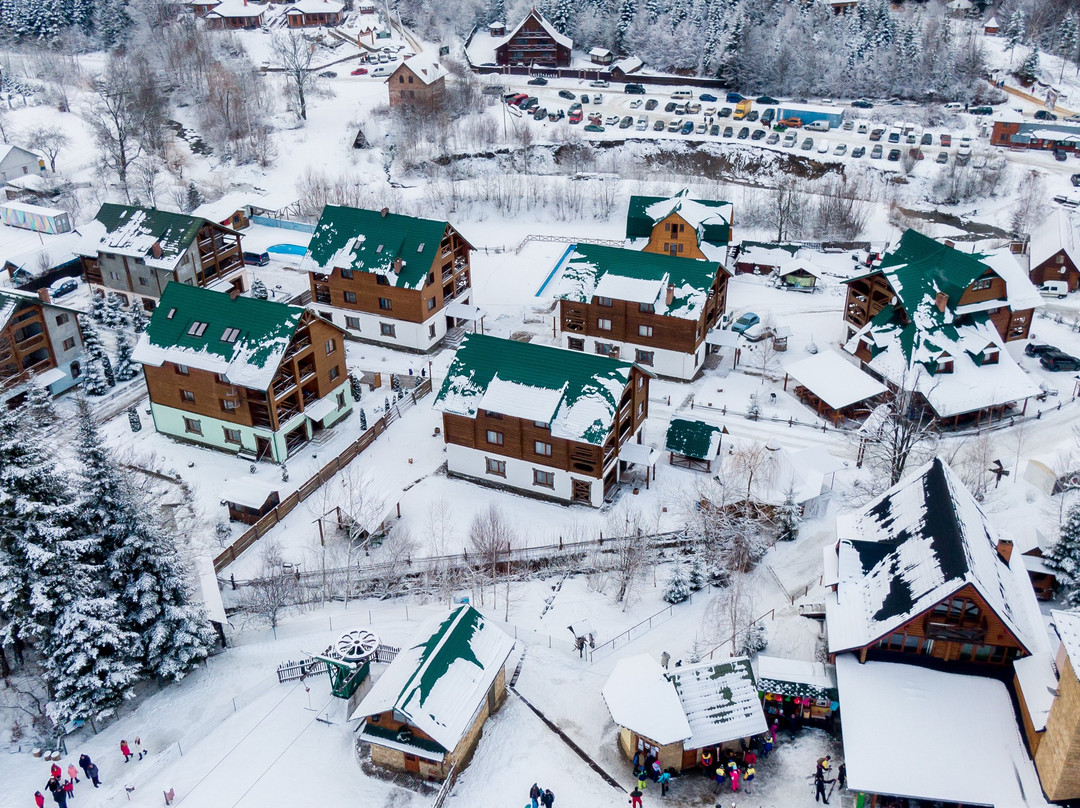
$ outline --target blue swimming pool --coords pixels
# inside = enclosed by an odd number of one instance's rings
[[[303,256],[307,252],[306,247],[292,244],[278,244],[267,247],[267,251],[273,253],[279,253]]]

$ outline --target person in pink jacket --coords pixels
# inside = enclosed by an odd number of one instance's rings
[[[737,792],[739,791],[739,784],[741,772],[735,763],[733,761],[730,765],[730,775],[732,791]]]
[[[67,767],[67,772],[69,779],[78,784],[79,780],[78,775],[79,771],[73,762]]]

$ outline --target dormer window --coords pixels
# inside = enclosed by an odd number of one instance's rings
[[[417,253],[421,253],[424,251],[425,247],[425,243],[420,243],[417,249]]]
[[[173,318],[177,311],[175,307],[170,309],[165,318],[170,320],[173,319]]]
[[[384,244],[379,244],[375,250],[376,254],[381,254],[384,248]]]
[[[204,322],[195,321],[190,326],[187,333],[189,335],[198,337],[202,336],[206,329],[208,324]]]
[[[937,363],[936,373],[953,373],[953,358],[946,354],[938,358]]]
[[[970,287],[970,291],[980,291],[989,289],[992,284],[993,278],[988,276],[979,279],[972,283]]]
[[[220,340],[227,343],[235,343],[240,333],[240,329],[230,327],[225,329]]]
[[[999,362],[999,350],[996,345],[985,348],[982,354],[982,364],[994,364]]]

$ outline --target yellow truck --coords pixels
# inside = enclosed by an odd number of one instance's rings
[[[750,113],[752,106],[752,101],[749,99],[743,99],[737,103],[733,116],[733,120],[743,120]]]

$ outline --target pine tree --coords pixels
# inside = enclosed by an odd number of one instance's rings
[[[126,0],[99,0],[97,4],[94,25],[102,44],[106,49],[110,49],[122,41],[124,34],[131,25],[132,21],[128,12]]]
[[[752,656],[767,648],[767,634],[765,626],[761,624],[755,624],[747,629],[745,633],[739,638],[739,643],[738,652],[740,656]]]
[[[97,396],[105,394],[109,386],[104,367],[105,351],[100,335],[92,320],[86,320],[81,323],[84,349],[83,384],[84,390],[90,395]]]
[[[253,281],[251,288],[251,294],[254,299],[264,300],[268,299],[268,290],[264,282],[261,279],[257,278]]]
[[[1058,53],[1065,59],[1075,59],[1077,55],[1077,49],[1080,44],[1080,25],[1074,12],[1070,10],[1065,15],[1059,24],[1057,32],[1057,45]]]
[[[1016,76],[1022,81],[1027,82],[1033,82],[1038,79],[1041,71],[1040,64],[1039,48],[1036,46],[1031,51],[1016,72]]]
[[[127,319],[135,335],[139,335],[145,331],[148,320],[145,308],[136,300],[129,309],[127,313]]]
[[[792,541],[797,537],[799,527],[802,521],[802,507],[796,500],[794,490],[789,488],[785,493],[784,500],[777,510],[775,520],[777,531],[777,539],[781,541]]]
[[[668,580],[663,595],[663,599],[670,604],[675,604],[683,602],[690,598],[691,591],[685,568],[682,563],[676,563]]]
[[[202,196],[198,189],[193,182],[189,182],[186,192],[186,207],[188,214],[200,206],[203,202]]]
[[[115,375],[117,381],[128,381],[138,376],[139,368],[132,360],[132,354],[134,347],[134,339],[132,334],[124,327],[119,333],[117,339],[117,361]]]
[[[698,591],[704,588],[707,582],[704,564],[700,558],[695,555],[690,568],[689,583],[691,591]]]
[[[123,322],[125,317],[122,300],[117,294],[110,292],[106,296],[101,321],[105,325],[112,327],[119,327]]]
[[[24,414],[31,424],[39,427],[55,423],[58,417],[53,404],[52,397],[47,388],[40,384],[35,375],[31,373],[27,379],[26,396],[19,410]]]
[[[92,292],[92,303],[90,315],[93,320],[99,323],[103,323],[106,315],[106,296],[102,293]]]
[[[360,407],[359,411],[359,415],[361,432],[366,432],[368,428],[366,415],[364,409]]]
[[[1026,24],[1024,12],[1020,7],[1017,7],[1007,20],[1004,32],[1008,50],[1012,53],[1016,46],[1022,43],[1026,35]]]
[[[1045,562],[1057,575],[1059,593],[1064,605],[1071,609],[1080,608],[1080,502],[1071,507],[1061,528],[1059,539],[1050,550],[1045,558]]]

